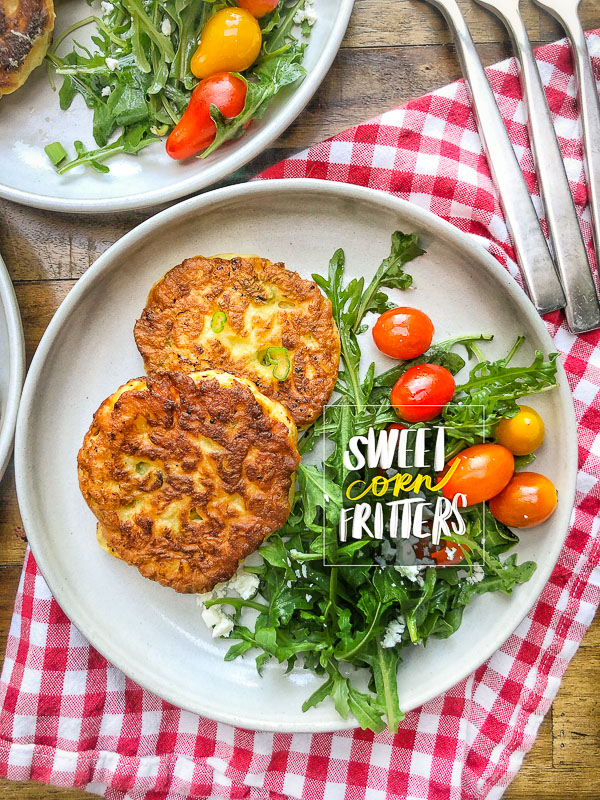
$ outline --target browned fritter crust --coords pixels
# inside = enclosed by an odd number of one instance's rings
[[[0,95],[12,93],[24,83],[32,70],[42,62],[51,41],[55,16],[52,0],[0,0]]]
[[[169,271],[150,291],[146,307],[134,328],[135,339],[148,372],[163,370],[191,371],[214,367],[251,379],[264,394],[282,403],[289,411],[299,428],[308,426],[321,414],[334,389],[339,369],[340,343],[329,301],[314,282],[306,280],[280,263],[273,263],[257,257],[211,258],[198,256],[186,260]],[[262,362],[269,347],[286,347],[292,367],[286,380],[278,380],[273,374],[273,367]],[[214,314],[220,311],[228,315],[223,331],[214,332],[210,324]]]
[[[258,393],[250,382],[216,371],[195,374],[167,373],[131,380],[104,401],[97,411],[78,456],[79,483],[84,498],[99,521],[102,545],[116,556],[137,567],[143,575],[181,592],[205,592],[234,574],[241,560],[255,550],[269,534],[283,526],[289,514],[292,483],[299,460],[296,427],[284,408]]]

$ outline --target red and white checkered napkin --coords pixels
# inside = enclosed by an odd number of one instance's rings
[[[561,677],[600,601],[600,332],[572,337],[558,312],[548,318],[548,326],[563,360],[573,393],[578,421],[580,470],[573,524],[561,557],[537,605],[502,648],[477,671],[446,694],[409,713],[396,736],[358,731],[319,735],[254,733],[217,723],[177,709],[135,685],[91,648],[61,611],[28,553],[16,602],[1,685],[0,742],[0,774],[17,780],[34,779],[64,786],[79,786],[113,799],[175,800],[179,798],[301,798],[305,800],[366,800],[499,798],[519,767],[558,688]],[[478,138],[464,85],[457,82],[337,136],[266,171],[261,177],[316,177],[361,184],[388,191],[428,209],[474,235],[516,276],[516,267],[507,231]],[[591,254],[591,238],[571,61],[564,41],[540,49],[537,54]],[[512,138],[540,210],[515,64],[511,59],[488,70]],[[588,39],[600,77],[600,29]]]

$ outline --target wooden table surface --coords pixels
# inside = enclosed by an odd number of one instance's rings
[[[346,37],[332,69],[308,108],[272,147],[227,182],[241,181],[297,150],[460,77],[460,71],[448,31],[438,13],[419,0],[357,0]],[[55,214],[22,207],[0,200],[0,249],[15,285],[23,319],[28,362],[55,310],[77,280],[104,250],[130,229],[160,209],[103,216]],[[510,800],[567,800],[600,799],[600,622],[597,618],[563,679],[560,691],[521,770],[504,796]],[[25,547],[25,536],[18,510],[11,464],[0,486],[0,651],[3,653]],[[484,64],[491,64],[511,54],[506,34],[495,18],[469,0],[459,0]],[[38,784],[0,781],[0,796],[5,800],[80,800],[88,796],[81,791],[42,786]],[[530,36],[535,45],[554,40],[562,35],[553,20],[529,1],[523,0],[522,9]],[[586,29],[600,27],[600,5],[597,0],[581,0],[581,18]]]

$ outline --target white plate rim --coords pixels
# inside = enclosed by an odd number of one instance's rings
[[[325,78],[337,54],[346,31],[355,0],[339,0],[340,6],[331,34],[314,68],[304,79],[277,114],[251,139],[241,138],[229,153],[197,174],[177,181],[167,188],[161,188],[117,198],[94,199],[90,198],[85,200],[65,198],[22,190],[0,183],[0,198],[43,210],[73,213],[106,213],[141,209],[179,199],[207,188],[244,166],[270,146],[295,120],[305,108]]]
[[[6,404],[4,408],[0,409],[0,480],[2,479],[11,456],[19,404],[25,373],[25,352],[24,337],[20,312],[12,281],[3,260],[0,255],[0,303],[3,308],[8,334],[8,387]]]
[[[219,201],[265,193],[317,191],[339,197],[374,202],[438,228],[441,234],[485,265],[511,297],[541,340],[546,352],[555,352],[555,347],[544,323],[523,291],[505,269],[472,237],[428,211],[385,192],[355,185],[308,178],[259,181],[220,188],[181,202],[150,218],[125,235],[103,253],[79,280],[56,312],[41,340],[27,374],[17,421],[15,444],[15,468],[17,495],[23,522],[34,557],[54,597],[76,627],[107,660],[143,687],[176,706],[206,717],[202,708],[182,701],[178,692],[164,685],[158,687],[152,683],[152,673],[142,664],[112,650],[108,626],[99,626],[90,618],[85,618],[76,603],[70,603],[67,591],[63,591],[42,554],[43,525],[38,549],[38,528],[28,509],[27,423],[31,413],[46,355],[61,327],[79,300],[112,265],[112,261],[124,251],[142,241],[147,234],[192,211],[197,212]],[[480,651],[470,664],[448,681],[441,676],[434,690],[402,710],[409,711],[451,689],[491,657],[514,632],[538,599],[555,566],[570,528],[567,523],[541,568],[540,564],[526,585],[527,594],[508,628],[503,629],[484,651]],[[260,726],[242,712],[211,714],[211,719],[246,729],[281,732],[332,732],[358,727],[354,719],[314,723],[309,720],[282,725],[276,721],[261,721]],[[571,473],[571,487],[561,498],[570,508],[574,504],[578,453],[576,421],[572,397],[560,358],[557,362],[559,382],[557,389],[565,415],[567,444],[564,461]]]

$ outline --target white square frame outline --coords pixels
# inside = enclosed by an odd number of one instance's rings
[[[327,562],[326,557],[326,528],[324,520],[322,530],[323,559],[322,563],[324,567],[353,567],[384,568],[377,564],[344,564],[338,563],[332,564]],[[485,430],[486,420],[486,406],[482,404],[472,404],[471,408],[479,408],[483,410],[482,419],[482,443],[486,442]],[[482,534],[483,554],[485,557],[486,549],[486,517],[485,512],[482,514],[483,526]],[[436,564],[434,565],[417,565],[425,568],[430,567],[437,569],[443,569],[458,566],[458,564]],[[322,463],[324,464],[327,457],[325,453],[326,438],[323,434],[322,439],[323,459]],[[323,493],[324,497],[328,497],[325,487],[325,470],[323,470]],[[380,405],[367,405],[363,408],[380,408]],[[423,408],[432,407],[432,404],[422,404]],[[357,405],[349,405],[349,409],[356,409]],[[448,403],[445,407],[459,404]],[[398,424],[402,424],[402,420],[398,417]],[[472,566],[480,562],[471,562]],[[485,500],[480,504],[485,507]],[[324,515],[326,515],[326,509],[323,509]],[[386,566],[395,566],[390,564]]]

